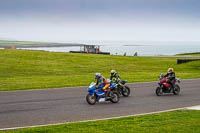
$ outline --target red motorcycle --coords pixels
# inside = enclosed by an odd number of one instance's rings
[[[170,83],[170,78],[166,78],[165,79],[164,74],[161,74],[159,78],[158,83],[159,87],[156,88],[156,95],[159,96],[163,94],[164,93],[173,93],[174,95],[178,95],[180,91],[180,88],[178,84],[176,83],[180,83],[180,79],[176,78],[175,81],[174,89]]]

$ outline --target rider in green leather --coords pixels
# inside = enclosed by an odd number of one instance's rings
[[[119,75],[116,71],[117,70],[111,70],[110,74],[111,72],[110,80],[114,82],[118,83],[121,79]]]

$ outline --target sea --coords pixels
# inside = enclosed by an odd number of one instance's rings
[[[110,52],[111,55],[119,55],[134,56],[136,52],[138,56],[167,56],[183,53],[200,52],[200,42],[179,42],[157,41],[99,41],[95,40],[97,41],[70,41],[66,43],[77,43],[91,45],[100,45],[100,51],[105,52]],[[41,50],[53,52],[63,52],[76,51],[80,51],[80,47],[41,47],[37,48],[25,48],[23,49],[36,50]]]

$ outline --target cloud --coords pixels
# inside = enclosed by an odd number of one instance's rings
[[[13,16],[14,15],[31,15],[33,14],[46,16],[70,16],[77,15],[77,17],[85,16],[89,16],[94,17],[94,15],[101,16],[105,16],[105,15],[118,17],[117,15],[133,16],[138,15],[150,15],[152,16],[157,15],[161,15],[175,14],[183,16],[199,16],[200,7],[200,1],[196,0],[13,0],[0,0],[0,14],[3,15]]]
[[[118,39],[151,40],[161,39],[164,40],[179,40],[183,39],[188,40],[198,40],[197,36],[200,31],[199,26],[200,28],[200,1],[198,0],[0,0],[0,15],[1,19],[0,24],[0,36],[8,38],[12,37],[17,39],[30,40],[48,40],[55,39],[53,40],[88,39]]]

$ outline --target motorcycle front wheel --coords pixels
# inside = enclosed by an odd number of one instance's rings
[[[122,94],[124,97],[128,97],[130,94],[130,88],[129,87],[125,85],[123,89],[122,87]]]
[[[89,92],[86,97],[86,102],[87,100],[88,104],[93,105],[97,102],[97,96],[96,95],[92,96],[91,95]]]
[[[117,92],[111,92],[110,97],[111,97],[110,101],[113,103],[118,103],[120,98],[119,93]]]
[[[161,96],[162,94],[162,88],[161,87],[157,87],[156,90],[156,94],[157,96]]]
[[[179,85],[175,85],[175,87],[173,93],[174,95],[178,95],[180,91],[180,89]]]

